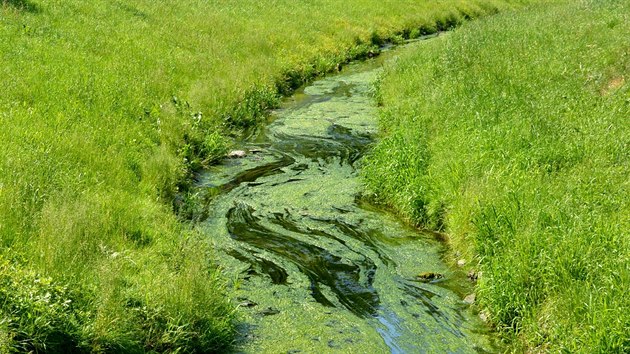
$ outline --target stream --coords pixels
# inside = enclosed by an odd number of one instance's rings
[[[472,286],[460,270],[449,267],[443,260],[444,246],[432,235],[407,226],[395,217],[361,200],[360,159],[373,142],[378,129],[377,112],[373,98],[373,83],[381,71],[383,61],[396,56],[397,49],[387,51],[377,58],[348,65],[339,73],[317,80],[285,100],[280,108],[271,112],[269,123],[242,141],[239,148],[248,152],[244,158],[227,159],[199,174],[197,191],[211,197],[206,210],[207,218],[199,224],[217,250],[214,256],[234,285],[234,300],[238,305],[241,338],[236,351],[248,353],[270,352],[275,353],[449,353],[492,352],[496,350],[488,330],[462,299],[472,291]],[[419,279],[417,275],[428,272],[443,275],[434,279]]]

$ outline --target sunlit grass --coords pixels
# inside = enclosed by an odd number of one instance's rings
[[[514,351],[617,353],[630,351],[630,299],[626,294],[630,286],[630,178],[630,87],[627,83],[630,73],[630,26],[628,1],[581,1],[573,4],[538,6],[524,12],[508,13],[468,24],[450,34],[412,48],[387,70],[380,85],[383,138],[365,163],[365,180],[374,198],[392,206],[410,220],[432,228],[441,228],[449,234],[453,248],[467,259],[476,258],[482,273],[478,287],[480,306],[489,308],[492,322],[512,338]]]
[[[277,103],[278,93],[286,93],[310,78],[336,69],[337,64],[375,52],[374,44],[393,36],[410,37],[450,27],[466,19],[492,13],[512,2],[495,0],[399,1],[354,0],[348,1],[156,1],[0,0],[0,252],[0,349],[12,348],[19,351],[66,351],[71,349],[97,352],[200,351],[225,350],[233,340],[233,305],[228,302],[225,287],[214,264],[209,244],[173,213],[174,196],[185,191],[191,171],[225,154],[229,141],[225,134],[258,122],[266,109]]]

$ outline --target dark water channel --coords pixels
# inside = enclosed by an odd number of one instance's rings
[[[201,224],[216,247],[218,261],[234,282],[236,288],[234,301],[239,303],[242,337],[237,350],[244,352],[303,353],[343,352],[348,353],[460,353],[492,351],[484,327],[461,300],[471,290],[464,275],[444,264],[440,256],[444,247],[431,236],[408,227],[395,218],[360,201],[361,184],[358,172],[361,157],[369,147],[377,130],[376,110],[372,96],[372,85],[381,70],[382,61],[396,54],[391,52],[376,59],[350,65],[340,73],[317,81],[285,100],[282,108],[273,112],[269,124],[242,142],[242,149],[248,151],[247,157],[227,160],[203,173],[198,187],[200,192],[215,195],[208,208],[208,219]],[[424,272],[441,273],[444,277],[434,282],[420,282],[416,276]]]

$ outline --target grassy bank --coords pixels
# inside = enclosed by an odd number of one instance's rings
[[[504,331],[514,350],[587,353],[621,353],[630,351],[630,228],[630,48],[630,1],[579,1],[572,4],[537,6],[522,12],[504,14],[467,24],[450,34],[419,45],[405,52],[384,74],[379,91],[384,136],[365,163],[364,176],[372,197],[393,207],[412,222],[448,232],[454,250],[483,272],[477,287],[480,307],[489,309],[490,320]]]
[[[401,1],[352,0],[348,1],[186,1],[182,2],[128,1],[67,1],[0,0],[0,217],[0,351],[64,352],[71,349],[88,352],[201,351],[225,350],[233,339],[233,307],[225,297],[226,288],[211,260],[213,254],[207,243],[174,213],[187,214],[186,197],[175,198],[184,191],[192,170],[224,154],[229,141],[225,134],[255,123],[265,110],[302,81],[337,67],[352,58],[368,55],[382,39],[411,37],[449,27],[465,19],[492,13],[512,2],[495,0]]]

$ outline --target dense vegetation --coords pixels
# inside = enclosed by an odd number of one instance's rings
[[[0,7],[0,237],[0,351],[96,352],[207,351],[226,349],[234,335],[234,308],[225,297],[225,286],[211,260],[212,248],[184,221],[190,205],[185,187],[191,172],[225,153],[228,132],[256,123],[264,109],[275,103],[279,93],[285,93],[306,79],[331,70],[352,58],[369,55],[380,41],[428,33],[447,28],[467,18],[495,12],[510,1],[494,0],[413,0],[287,1],[157,1],[1,0]]]
[[[525,11],[506,13],[466,24],[456,31],[408,50],[383,75],[379,93],[384,136],[365,163],[365,179],[373,198],[392,206],[410,220],[428,227],[447,231],[455,250],[483,271],[478,284],[480,307],[489,309],[490,318],[511,340],[515,351],[525,350],[576,353],[630,353],[630,138],[630,0],[584,0],[561,5],[539,5]]]

